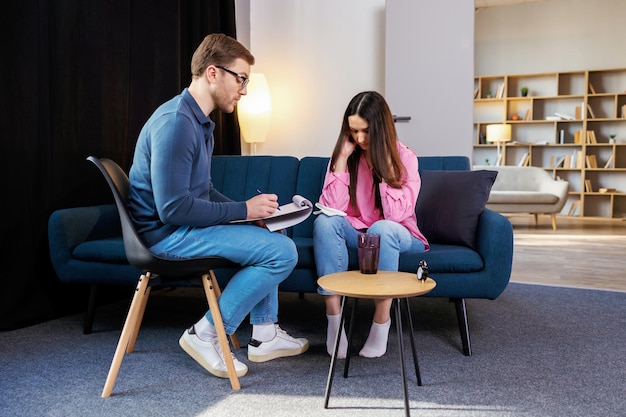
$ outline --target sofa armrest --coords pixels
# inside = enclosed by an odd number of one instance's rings
[[[68,262],[75,247],[86,241],[110,238],[122,235],[118,211],[115,205],[106,205],[60,209],[53,212],[50,216],[48,223],[48,236],[51,259],[54,266],[64,264]]]
[[[558,196],[559,200],[563,200],[566,198],[569,186],[569,184],[567,181],[557,180],[551,180],[549,181],[541,181],[539,189],[540,192],[552,194]]]
[[[511,223],[505,216],[488,209],[484,209],[479,218],[477,229],[476,244],[476,250],[484,260],[486,279],[483,283],[487,288],[483,288],[487,294],[489,299],[495,299],[504,291],[510,279],[512,269],[513,253],[513,229]]]

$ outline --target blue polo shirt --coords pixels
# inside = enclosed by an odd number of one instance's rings
[[[214,144],[214,122],[205,115],[186,88],[182,93],[161,105],[152,115],[142,128],[137,141],[132,165],[130,171],[129,210],[134,223],[145,244],[150,247],[157,243],[181,226],[192,226],[203,227],[221,224],[246,218],[247,210],[245,202],[234,202],[214,188],[211,179],[211,160]]]

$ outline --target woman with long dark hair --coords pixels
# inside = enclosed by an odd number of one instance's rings
[[[429,243],[417,226],[415,207],[421,184],[416,153],[398,141],[392,114],[383,96],[373,91],[366,91],[358,94],[351,100],[344,114],[341,130],[329,163],[319,204],[345,212],[347,216],[330,216],[321,214],[316,218],[314,226],[314,241],[315,257],[318,276],[348,270],[348,249],[357,247],[358,234],[366,231],[380,235],[379,270],[398,271],[399,253],[419,253],[429,250]],[[390,311],[392,299],[374,299],[375,310],[368,338],[359,355],[366,357],[379,357],[385,354],[390,323]],[[340,297],[319,287],[318,292],[324,296],[328,321],[327,338],[327,351],[331,355],[340,321]],[[338,357],[345,357],[347,349],[345,333],[342,328]]]

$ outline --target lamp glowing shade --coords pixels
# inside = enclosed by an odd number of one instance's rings
[[[487,142],[495,142],[497,146],[497,157],[496,166],[501,165],[504,161],[504,156],[500,148],[501,143],[505,143],[511,140],[511,125],[505,124],[492,124],[486,126],[486,138]]]
[[[493,124],[486,126],[486,140],[489,142],[507,142],[511,140],[511,126],[507,124]]]
[[[237,111],[241,132],[245,142],[252,144],[265,141],[268,133],[271,119],[272,107],[271,98],[268,83],[263,73],[250,73],[250,81],[247,87],[247,94],[240,99],[237,107]]]

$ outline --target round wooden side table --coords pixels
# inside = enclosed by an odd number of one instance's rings
[[[404,352],[401,313],[401,299],[405,300],[413,358],[418,386],[421,386],[421,379],[414,341],[413,327],[408,298],[422,295],[431,291],[437,285],[431,277],[423,281],[418,280],[416,274],[411,273],[388,271],[380,271],[376,274],[363,274],[356,270],[329,274],[318,279],[318,285],[328,291],[341,296],[341,317],[331,360],[325,395],[325,409],[328,407],[340,337],[340,333],[345,321],[344,309],[346,297],[353,299],[351,316],[348,333],[348,349],[345,362],[344,379],[348,376],[352,334],[357,302],[358,298],[378,299],[393,298],[395,306],[396,326],[400,355],[400,360],[404,397],[405,412],[406,416],[410,415],[404,360]]]

